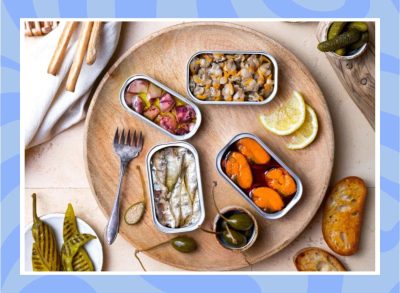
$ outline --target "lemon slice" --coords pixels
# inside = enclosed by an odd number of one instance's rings
[[[289,140],[287,147],[290,149],[300,149],[304,148],[313,142],[317,135],[318,131],[318,121],[317,116],[314,110],[308,105],[306,105],[306,115],[305,120],[302,126],[292,134],[288,136]]]
[[[302,95],[298,92],[294,90],[293,94],[287,101],[274,111],[268,114],[264,114],[260,115],[260,120],[264,127],[268,130],[275,134],[280,135],[288,135],[294,132],[301,127],[305,119],[305,103]]]

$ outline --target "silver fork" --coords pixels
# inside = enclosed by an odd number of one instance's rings
[[[117,192],[112,211],[109,221],[106,228],[106,240],[109,245],[113,243],[116,238],[119,229],[120,211],[120,202],[121,188],[124,174],[128,165],[130,161],[137,157],[142,149],[143,145],[143,137],[141,131],[137,137],[136,134],[136,129],[134,132],[132,137],[129,129],[126,139],[124,128],[120,136],[119,135],[118,127],[115,133],[114,140],[113,144],[115,153],[119,156],[120,160],[120,165],[119,182]]]

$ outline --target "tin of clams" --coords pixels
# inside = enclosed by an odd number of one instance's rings
[[[268,102],[275,96],[277,87],[277,64],[273,57],[263,52],[218,52],[197,52],[190,60],[188,66],[188,92],[198,103],[211,103],[215,104],[222,103],[239,104],[243,103],[250,104],[263,104]]]

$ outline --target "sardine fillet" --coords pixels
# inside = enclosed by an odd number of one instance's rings
[[[172,192],[171,193],[169,200],[171,208],[172,215],[173,215],[178,226],[181,221],[181,189],[182,181],[180,177],[179,177]]]
[[[173,190],[176,183],[181,174],[182,168],[183,156],[186,150],[187,149],[181,148],[168,148],[165,150],[166,168],[166,185],[169,191]]]
[[[192,207],[192,202],[189,194],[186,187],[184,180],[182,180],[181,189],[181,201],[180,205],[181,209],[181,217],[180,226],[185,226],[186,222],[187,224],[187,219],[191,216],[193,212]]]
[[[185,169],[184,180],[185,178],[185,183],[191,199],[192,205],[193,203],[196,191],[198,187],[197,175],[196,170],[196,163],[194,155],[190,152],[186,152],[184,159],[183,165]]]

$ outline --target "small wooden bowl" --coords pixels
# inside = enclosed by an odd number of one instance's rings
[[[346,55],[342,56],[337,54],[333,52],[324,52],[338,59],[343,60],[351,60],[356,58],[364,54],[365,53],[367,48],[368,42],[366,43],[358,49],[354,50],[351,55]],[[330,27],[333,22],[326,22],[326,23],[323,29],[324,30],[322,42],[327,40],[328,31]]]
[[[254,224],[252,234],[247,244],[242,247],[235,247],[229,246],[221,240],[220,235],[216,234],[215,235],[217,241],[220,245],[226,249],[231,250],[242,252],[249,249],[255,242],[257,238],[258,234],[258,225],[256,220],[254,216],[246,209],[242,207],[238,206],[232,206],[227,206],[221,209],[221,214],[225,215],[226,213],[236,211],[240,212],[245,213],[251,218]],[[218,213],[214,220],[213,227],[213,231],[217,233],[217,229],[218,223],[220,221],[221,217]]]

